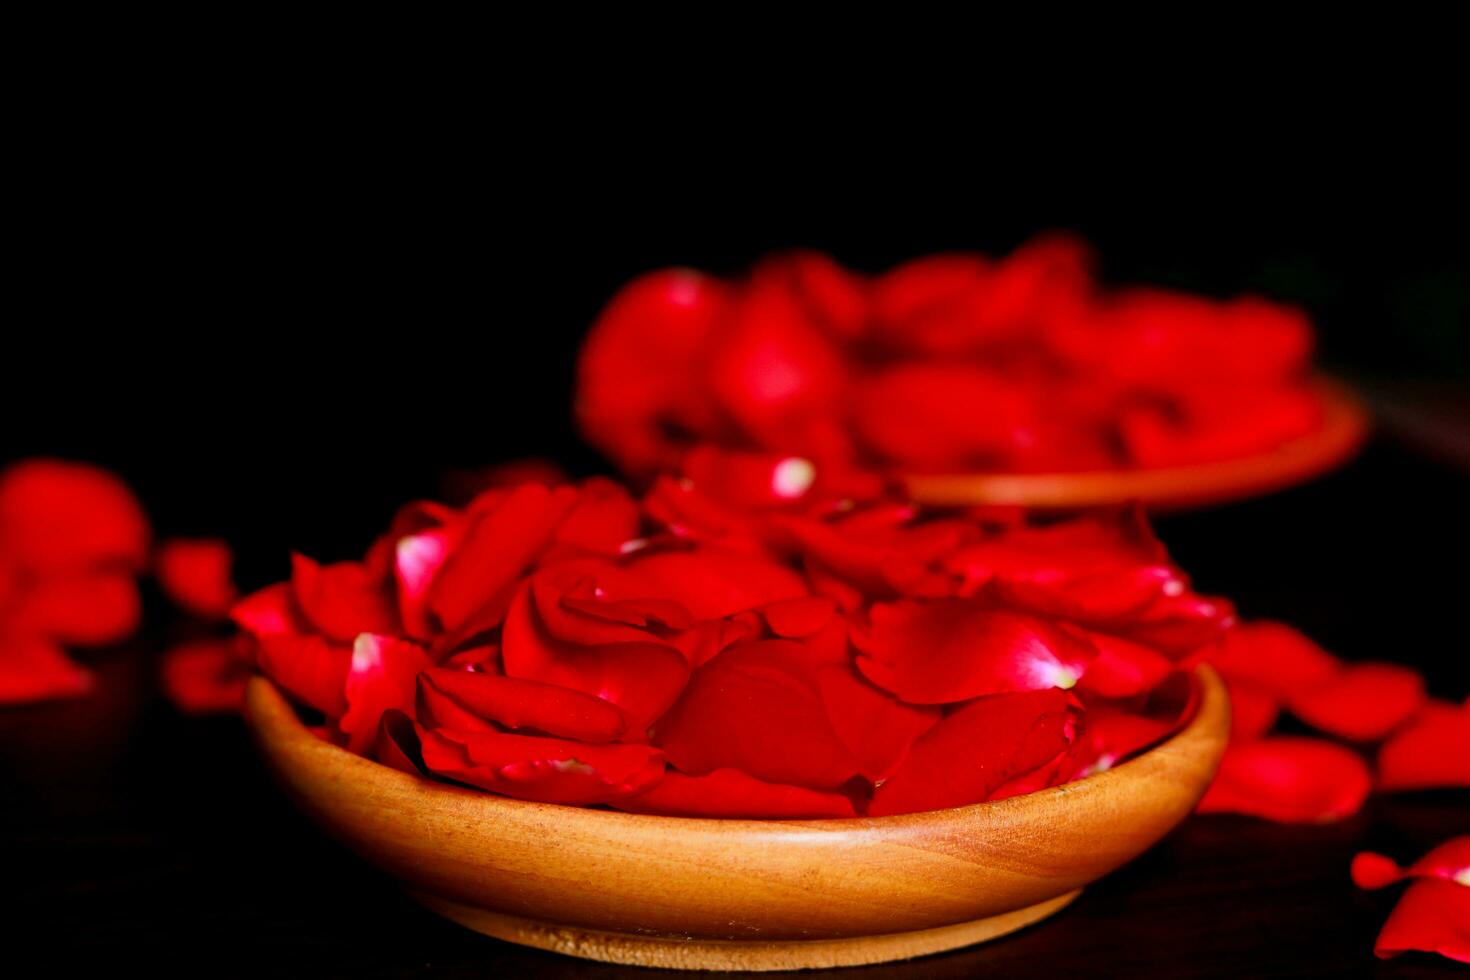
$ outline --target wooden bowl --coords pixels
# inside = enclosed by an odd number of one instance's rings
[[[1320,377],[1313,382],[1323,407],[1323,425],[1315,432],[1258,455],[1175,467],[1048,473],[909,474],[901,478],[909,494],[920,502],[937,505],[1018,505],[1037,510],[1069,510],[1139,501],[1155,511],[1176,510],[1229,502],[1267,494],[1313,479],[1347,462],[1360,448],[1368,431],[1368,414],[1360,399],[1345,385]]]
[[[247,720],[270,769],[297,805],[329,832],[396,879],[423,905],[474,930],[508,941],[593,960],[655,967],[761,971],[868,964],[940,952],[1001,936],[1048,916],[1071,902],[1084,886],[1140,854],[1188,815],[1213,776],[1229,735],[1229,705],[1223,685],[1211,670],[1200,668],[1201,698],[1196,716],[1172,738],[1108,772],[1032,794],[949,810],[877,818],[795,821],[719,820],[648,816],[513,800],[415,777],[347,752],[311,735],[279,692],[263,677],[250,681]]]

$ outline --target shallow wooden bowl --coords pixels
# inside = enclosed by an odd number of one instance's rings
[[[920,502],[937,505],[1017,505],[1037,510],[1069,510],[1139,501],[1158,512],[1224,503],[1264,495],[1304,482],[1331,471],[1351,459],[1364,442],[1368,429],[1368,414],[1361,400],[1345,385],[1321,377],[1312,384],[1322,402],[1323,424],[1317,431],[1258,455],[1175,467],[1048,473],[992,473],[910,474],[901,478],[909,495]]]
[[[1073,783],[993,803],[904,816],[816,821],[765,821],[670,818],[523,802],[415,777],[339,749],[311,735],[279,692],[264,678],[251,680],[245,714],[267,763],[296,804],[334,836],[395,878],[420,902],[454,921],[500,939],[593,960],[681,969],[780,970],[874,963],[936,953],[1004,935],[1056,912],[1075,898],[1082,887],[1142,853],[1185,817],[1208,786],[1227,741],[1230,709],[1222,683],[1208,668],[1200,668],[1202,695],[1196,716],[1172,738],[1110,771]]]

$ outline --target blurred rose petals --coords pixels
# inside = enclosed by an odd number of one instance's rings
[[[147,562],[150,528],[140,505],[118,477],[91,465],[46,459],[18,461],[0,472],[0,703],[73,697],[90,691],[90,674],[67,659],[63,646],[105,646],[130,637],[140,626],[142,604],[135,578]]]
[[[1470,700],[1461,706],[1448,702],[1432,701],[1424,706],[1415,718],[1394,734],[1380,747],[1377,757],[1377,779],[1379,788],[1387,792],[1449,787],[1470,787]]]
[[[1277,736],[1229,746],[1216,779],[1197,808],[1200,813],[1233,813],[1261,817],[1283,823],[1327,823],[1347,818],[1360,810],[1372,786],[1367,766],[1355,752],[1323,740],[1289,736]]]
[[[212,621],[225,619],[238,597],[232,576],[233,553],[227,542],[217,539],[195,539],[173,538],[161,543],[154,558],[154,574],[166,596],[185,611],[202,619]]]

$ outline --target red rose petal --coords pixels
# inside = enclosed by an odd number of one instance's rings
[[[254,669],[253,661],[241,647],[242,637],[237,635],[230,637],[208,637],[178,644],[165,651],[161,664],[160,682],[165,694],[179,711],[196,715],[237,712],[242,706],[247,682]]]
[[[247,596],[235,604],[230,613],[231,619],[243,630],[257,637],[280,634],[297,634],[309,632],[312,627],[301,614],[296,602],[291,583],[285,582],[269,586]]]
[[[830,599],[819,595],[771,603],[758,609],[758,613],[772,632],[779,637],[798,638],[810,636],[819,632],[829,623],[835,614],[836,604]]]
[[[809,577],[832,576],[871,598],[954,595],[959,588],[958,576],[935,566],[939,559],[953,551],[975,529],[958,521],[932,522],[909,528],[886,518],[893,512],[884,507],[882,522],[868,523],[861,514],[846,522],[826,523],[804,518],[783,516],[771,519],[770,526],[791,541],[792,549],[806,556]],[[912,510],[905,506],[900,512],[911,516]],[[843,601],[836,593],[833,598]]]
[[[559,544],[581,550],[613,556],[620,554],[623,544],[639,535],[640,517],[638,505],[622,485],[606,478],[594,477],[583,482],[578,488],[578,496],[553,535],[553,540]]]
[[[1198,813],[1240,813],[1285,823],[1325,823],[1343,819],[1358,812],[1372,787],[1367,767],[1357,753],[1321,739],[1280,736],[1228,747],[1216,779],[1199,804]]]
[[[1355,663],[1344,668],[1327,680],[1306,690],[1298,692],[1287,701],[1291,711],[1300,719],[1320,730],[1352,741],[1372,741],[1384,737],[1412,716],[1426,701],[1423,678],[1417,671],[1405,666],[1387,663]]]
[[[297,608],[314,629],[336,642],[351,643],[361,633],[394,634],[397,629],[395,610],[384,584],[372,579],[363,565],[357,562],[340,562],[323,565],[301,554],[293,554],[291,585]]]
[[[798,574],[768,558],[707,548],[683,551],[670,550],[636,555],[629,567],[658,589],[658,594],[681,604],[697,619],[717,619],[785,600],[808,597],[809,589]]]
[[[394,638],[365,633],[357,637],[353,649],[349,671],[345,684],[346,709],[338,725],[348,737],[348,750],[361,754],[373,744],[383,712],[392,709],[413,712],[417,675],[430,666],[423,646]]]
[[[744,452],[702,443],[685,454],[680,465],[680,473],[720,504],[746,510],[785,506],[802,499],[812,490],[817,478],[817,469],[809,460],[787,454]]]
[[[940,709],[904,704],[858,677],[845,661],[840,664],[819,666],[816,675],[826,713],[834,731],[858,762],[860,773],[875,784],[886,779],[906,757],[914,741],[934,726],[941,718]]]
[[[1226,681],[1231,707],[1231,740],[1235,742],[1249,742],[1263,737],[1276,723],[1280,710],[1279,703],[1274,696],[1257,688],[1249,682],[1239,681]]]
[[[499,733],[458,734],[435,729],[421,732],[422,753],[426,767],[434,773],[513,798],[544,802],[587,805],[605,803],[645,791],[664,775],[664,754],[649,746],[637,744],[596,745],[559,739]]]
[[[1119,638],[1096,632],[1084,632],[1085,639],[1097,650],[1097,656],[1087,666],[1078,685],[1079,690],[1107,698],[1125,698],[1145,693],[1154,689],[1175,669],[1175,665],[1161,654],[1151,648]]]
[[[1431,701],[1423,707],[1417,716],[1388,739],[1380,748],[1377,759],[1377,784],[1380,789],[1388,792],[1447,787],[1470,787],[1470,701],[1463,706],[1447,702]]]
[[[611,703],[581,692],[525,679],[434,667],[424,673],[422,682],[435,688],[478,716],[513,729],[531,729],[550,736],[588,742],[609,742],[617,739],[624,733],[625,721],[621,711]]]
[[[1128,622],[1111,628],[1133,640],[1156,648],[1173,658],[1177,666],[1183,666],[1214,652],[1214,648],[1236,623],[1235,609],[1227,600],[1197,595],[1186,591],[1175,593],[1171,589]]]
[[[345,645],[331,644],[322,637],[281,633],[257,636],[256,661],[261,671],[292,697],[334,719],[340,717],[346,709],[346,683],[353,657],[353,650]]]
[[[614,808],[635,813],[672,816],[747,819],[818,819],[852,817],[856,815],[852,800],[840,794],[766,782],[729,768],[715,770],[703,776],[689,776],[671,770],[652,788],[636,795],[612,801]]]
[[[125,570],[96,570],[46,577],[34,583],[22,594],[20,610],[14,616],[26,631],[44,634],[67,645],[96,646],[121,641],[137,631],[142,615],[141,599],[133,573]]]
[[[41,636],[22,634],[0,634],[0,704],[11,704],[77,697],[87,694],[92,689],[94,681],[91,672],[71,661],[60,647]]]
[[[1401,881],[1404,876],[1404,869],[1391,859],[1383,855],[1370,852],[1361,852],[1354,856],[1350,869],[1350,874],[1356,886],[1361,889],[1375,890]]]
[[[1461,836],[1441,843],[1407,868],[1402,867],[1386,856],[1371,852],[1361,852],[1354,857],[1351,868],[1352,879],[1359,888],[1378,889],[1407,878],[1443,878],[1470,887],[1470,836]]]
[[[1239,624],[1227,633],[1221,646],[1211,657],[1210,663],[1229,679],[1248,682],[1257,689],[1274,695],[1283,700],[1328,680],[1342,667],[1341,662],[1294,628],[1278,622],[1260,620]]]
[[[1053,761],[1069,747],[1072,725],[1066,693],[1057,690],[998,695],[979,699],[957,710],[916,741],[903,765],[876,790],[867,813],[877,816],[951,808],[984,801],[1006,783]]]
[[[1436,953],[1458,962],[1470,963],[1470,887],[1438,878],[1416,880],[1404,893],[1380,932],[1375,945],[1375,954],[1381,958],[1389,958],[1410,950]]]
[[[50,459],[33,459],[11,465],[0,472],[0,552],[23,567],[40,572],[73,572],[106,565],[135,570],[143,568],[147,560],[150,529],[140,506],[128,487],[113,474],[95,466]]]
[[[762,780],[824,790],[837,789],[858,773],[860,765],[828,721],[821,691],[799,644],[784,639],[736,644],[695,672],[684,694],[658,725],[654,740],[666,750],[673,765],[687,774],[705,774],[721,768],[735,768]]]
[[[856,390],[854,426],[864,446],[885,461],[918,471],[958,471],[1001,464],[1016,448],[1029,442],[1039,424],[1039,392],[1016,384],[997,370],[964,364],[935,362],[902,364],[885,368]]]
[[[778,280],[759,276],[736,298],[727,327],[716,339],[708,376],[709,393],[726,415],[768,447],[803,452],[800,428],[807,419],[823,417],[840,396],[846,373],[838,348],[808,322],[792,294]]]
[[[371,757],[382,763],[411,775],[419,776],[428,773],[422,762],[422,753],[417,732],[411,718],[402,712],[390,709],[383,714]]]
[[[864,332],[869,318],[868,286],[863,277],[846,270],[829,256],[815,251],[800,251],[771,258],[762,263],[756,274],[783,277],[808,318],[832,335],[844,338],[856,338]]]
[[[625,713],[629,733],[643,732],[669,707],[687,682],[690,667],[685,655],[673,646],[654,641],[583,645],[557,639],[548,632],[535,613],[528,586],[522,587],[511,604],[504,623],[501,656],[505,674],[580,691],[614,703]]]
[[[853,641],[862,655],[856,663],[866,678],[905,701],[918,704],[946,704],[991,694],[1073,687],[1095,652],[1088,643],[1039,618],[981,608],[969,600],[875,603],[870,610],[870,629],[853,634]]]
[[[225,619],[238,597],[232,577],[233,552],[228,543],[219,539],[176,539],[165,540],[160,546],[154,560],[154,572],[160,586],[169,599],[189,613],[210,620]]]
[[[447,630],[454,631],[468,622],[478,609],[496,600],[546,547],[561,520],[578,499],[574,488],[562,487],[552,490],[538,484],[527,484],[513,489],[500,505],[478,517],[438,573],[430,591],[429,607]]]
[[[418,676],[415,703],[416,714],[415,719],[421,727],[441,729],[462,734],[502,731],[499,726],[466,707],[430,681],[425,673]]]
[[[428,618],[429,593],[435,578],[458,542],[459,534],[451,528],[439,527],[404,536],[396,542],[394,552],[394,574],[397,585],[400,618],[406,632],[415,637],[426,638],[431,634],[431,625]]]
[[[715,332],[728,315],[732,290],[713,278],[687,270],[675,269],[651,273],[629,283],[611,300],[589,332],[579,358],[576,412],[578,424],[588,441],[614,458],[624,470],[644,478],[674,463],[678,448],[670,445],[662,426],[668,420],[698,432],[712,421],[701,367]]]
[[[1128,758],[1165,739],[1178,725],[1168,720],[1101,706],[1093,706],[1083,713],[1077,735],[1058,774],[1058,782],[1081,778],[1111,769]]]

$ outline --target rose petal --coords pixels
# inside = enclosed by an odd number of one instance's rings
[[[1119,638],[1096,632],[1082,632],[1085,638],[1097,652],[1095,659],[1088,663],[1078,685],[1080,691],[1108,698],[1125,698],[1145,693],[1155,688],[1175,669],[1175,665],[1161,654],[1151,648]]]
[[[339,718],[346,709],[346,683],[353,657],[352,647],[331,643],[319,636],[282,633],[257,636],[256,662],[262,672],[289,695],[333,719]]]
[[[340,562],[323,565],[301,554],[293,554],[291,585],[297,608],[312,627],[331,640],[351,644],[360,633],[393,634],[397,628],[395,610],[383,583],[370,578],[364,566],[357,562]]]
[[[208,637],[177,644],[166,651],[162,659],[160,679],[164,693],[179,711],[196,715],[237,712],[242,706],[247,682],[254,669],[254,664],[246,651],[241,648],[242,636]]]
[[[687,452],[681,460],[680,473],[720,504],[744,510],[787,506],[806,497],[817,481],[817,469],[810,460],[788,454],[748,452],[728,449],[708,444],[701,444]]]
[[[788,288],[771,277],[757,277],[737,296],[726,328],[716,337],[708,377],[709,393],[729,418],[767,447],[804,452],[802,429],[806,420],[823,417],[840,396],[846,375],[838,348],[808,322]]]
[[[291,583],[281,582],[261,589],[236,603],[230,612],[231,619],[243,630],[257,637],[281,634],[299,634],[309,632],[312,628],[302,615],[297,605]]]
[[[1372,741],[1384,737],[1412,716],[1426,701],[1423,678],[1417,671],[1405,666],[1388,663],[1355,663],[1344,668],[1324,682],[1294,694],[1287,704],[1298,718],[1320,730],[1352,741]]]
[[[146,564],[150,532],[147,520],[133,493],[115,475],[95,466],[50,459],[35,459],[16,463],[0,472],[0,552],[27,569],[42,573],[76,571],[109,565],[138,571]]]
[[[819,596],[813,596],[772,603],[759,608],[757,612],[771,631],[777,636],[787,638],[798,638],[810,636],[819,632],[830,622],[836,611],[836,605],[831,599]]]
[[[596,745],[558,739],[499,733],[458,734],[436,729],[421,731],[422,754],[426,767],[436,774],[514,798],[544,802],[588,805],[605,803],[642,792],[662,778],[665,766],[663,752],[643,744]]]
[[[365,633],[357,637],[353,647],[349,671],[345,684],[346,710],[339,722],[340,730],[348,736],[348,750],[361,754],[373,744],[383,712],[394,709],[408,713],[413,712],[417,675],[430,666],[424,648],[414,643],[380,635]]]
[[[92,690],[94,682],[92,673],[70,660],[59,646],[39,635],[25,634],[0,634],[0,704],[13,704],[83,696]]]
[[[634,813],[673,816],[748,819],[817,819],[852,817],[856,815],[852,800],[840,794],[816,791],[802,787],[776,784],[757,779],[737,770],[725,768],[700,776],[690,776],[669,770],[658,784],[636,795],[612,801],[614,808]]]
[[[1341,662],[1297,630],[1278,622],[1259,620],[1238,625],[1227,633],[1221,647],[1211,656],[1210,663],[1229,680],[1247,682],[1257,689],[1283,700],[1328,680],[1342,667]]]
[[[1406,890],[1386,922],[1376,941],[1374,954],[1381,958],[1388,958],[1412,950],[1436,953],[1458,962],[1470,963],[1470,887],[1437,878],[1417,880]]]
[[[671,550],[637,554],[628,567],[656,587],[659,595],[679,603],[697,619],[717,619],[785,600],[802,598],[811,594],[799,574],[767,558],[706,548],[691,550]]]
[[[1367,767],[1357,753],[1321,739],[1285,736],[1228,746],[1216,779],[1199,804],[1197,813],[1240,813],[1285,823],[1325,823],[1343,819],[1358,812],[1372,787]]]
[[[615,556],[619,554],[624,543],[638,536],[640,517],[638,505],[623,486],[607,478],[594,477],[580,484],[577,498],[554,533],[553,540],[559,544],[586,551]]]
[[[205,619],[217,620],[226,618],[238,597],[231,573],[233,554],[228,542],[218,539],[188,539],[176,538],[165,541],[160,545],[154,560],[154,572],[160,586],[169,599],[189,613]]]
[[[1001,466],[1014,450],[1030,440],[1039,424],[1039,391],[1015,383],[999,370],[961,363],[933,362],[901,364],[884,368],[855,390],[854,425],[863,446],[885,462],[919,471],[962,471]]]
[[[1249,742],[1263,737],[1275,724],[1279,715],[1279,704],[1275,696],[1261,690],[1249,682],[1231,680],[1226,682],[1231,704],[1231,741],[1236,742]]]
[[[1176,727],[1168,720],[1102,706],[1091,706],[1083,713],[1076,737],[1058,774],[1057,781],[1068,781],[1106,771],[1130,757],[1162,740]]]
[[[515,597],[506,616],[502,639],[502,661],[505,674],[583,692],[613,703],[624,711],[629,733],[643,732],[671,705],[688,680],[690,666],[684,654],[669,644],[653,641],[582,645],[557,639],[548,632],[533,608],[530,586],[523,586]]]
[[[866,678],[905,701],[918,704],[946,704],[991,694],[1073,687],[1095,653],[1088,642],[1036,617],[981,608],[971,601],[956,599],[921,602],[874,603],[870,611],[870,629],[853,634],[853,641],[862,655],[856,661]]]
[[[46,577],[34,583],[21,594],[20,609],[12,615],[25,631],[46,635],[65,644],[81,646],[100,646],[121,641],[135,632],[140,624],[142,615],[141,599],[133,574],[128,570],[106,569]]]
[[[915,740],[934,726],[941,718],[940,709],[904,704],[860,678],[845,660],[839,664],[818,666],[816,676],[826,713],[834,731],[856,760],[862,775],[874,783],[881,783],[903,762]]]
[[[1407,878],[1443,878],[1470,887],[1470,836],[1461,836],[1441,843],[1407,868],[1402,867],[1386,856],[1371,852],[1361,852],[1354,857],[1351,868],[1351,875],[1358,888],[1378,889]]]
[[[462,734],[496,732],[502,730],[499,726],[469,709],[428,680],[427,674],[420,674],[417,683],[414,718],[421,727],[439,729]]]
[[[624,733],[625,721],[621,711],[611,703],[581,692],[525,679],[434,667],[424,673],[421,683],[431,686],[480,717],[514,729],[530,729],[550,736],[590,742],[609,742],[617,739]]]
[[[1470,701],[1461,707],[1448,702],[1431,701],[1423,707],[1417,716],[1388,739],[1380,748],[1377,759],[1377,784],[1380,789],[1388,792],[1446,787],[1470,787]]]
[[[426,775],[427,771],[423,764],[422,753],[417,732],[412,719],[401,711],[391,709],[383,713],[371,757],[384,764],[414,776]]]
[[[394,551],[394,573],[397,586],[400,618],[406,632],[415,637],[426,638],[433,632],[428,617],[429,593],[435,578],[458,542],[459,534],[449,527],[440,527],[405,536],[397,540]]]
[[[867,813],[876,816],[951,808],[985,801],[1005,783],[1050,763],[1069,748],[1072,726],[1067,694],[1058,690],[996,695],[974,701],[951,714],[915,742],[904,764],[876,790]]]
[[[696,432],[714,425],[702,369],[712,337],[728,316],[732,292],[716,279],[687,270],[675,269],[646,274],[623,287],[598,317],[583,344],[578,365],[578,384],[575,408],[578,424],[588,441],[613,458],[623,470],[643,478],[673,464],[678,451],[665,433],[665,424],[672,421]]]
[[[654,741],[666,750],[673,765],[687,774],[705,774],[721,768],[734,768],[762,780],[824,790],[838,789],[859,772],[860,765],[829,723],[822,694],[799,644],[784,639],[736,644],[696,671],[684,694],[658,725]]]
[[[559,523],[577,500],[576,490],[565,486],[552,490],[538,484],[527,484],[513,489],[499,506],[479,516],[436,576],[430,593],[429,607],[447,631],[461,628],[482,607],[495,601],[546,547]]]

